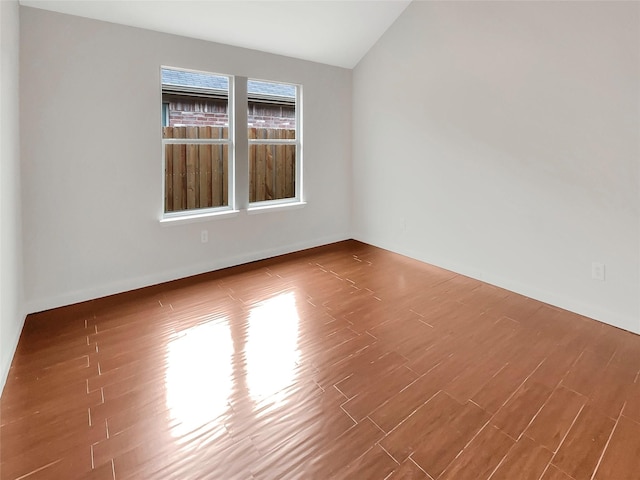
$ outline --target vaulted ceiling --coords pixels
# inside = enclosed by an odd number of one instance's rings
[[[409,4],[411,0],[322,0],[291,0],[287,1],[249,0],[226,1],[220,0],[173,0],[169,1],[151,0],[20,0],[21,5],[195,38],[263,51],[352,69]]]

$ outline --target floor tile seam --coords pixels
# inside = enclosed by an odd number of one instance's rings
[[[353,377],[356,373],[357,372],[353,372],[340,379],[331,385],[332,386],[339,391],[341,395],[345,396],[345,401],[341,404],[339,405],[341,406],[345,403],[358,395],[357,393],[354,395],[350,397],[344,392],[340,389],[339,384]]]
[[[618,350],[617,348],[608,358],[606,363],[605,364],[604,368],[606,369],[607,368],[611,365]],[[584,347],[584,351],[588,351],[593,354],[599,357],[604,358],[606,358],[605,357],[594,350],[589,348],[589,345],[588,345]]]
[[[33,418],[37,418],[36,416],[43,412],[30,412],[13,418],[7,419],[7,415],[5,414],[0,422],[0,431],[11,427],[21,422],[28,422]],[[56,423],[56,419],[52,421],[47,423]]]
[[[12,374],[26,377],[35,374],[41,374],[39,375],[47,374],[60,375],[77,370],[91,367],[89,360],[89,356],[95,353],[91,351],[86,353],[80,354],[73,356],[68,356],[54,363],[45,363],[40,366],[35,366],[31,365],[27,366],[23,364],[12,364],[13,371]],[[75,365],[67,367],[60,367],[65,363],[87,358],[87,365]],[[35,361],[42,361],[41,358],[46,358],[42,355]],[[56,367],[61,372],[55,372]],[[90,347],[90,345],[83,345],[83,347]],[[22,359],[18,358],[18,362]]]
[[[410,461],[421,471],[426,475],[428,480],[435,480],[433,476],[432,476],[417,463],[412,457],[413,453],[407,458],[406,462],[407,461]]]
[[[556,448],[552,453],[553,454],[551,458],[548,463],[547,467],[543,473],[544,474],[551,464],[552,465],[573,480],[575,480],[575,478],[567,473],[554,463],[555,457],[562,447],[566,439],[586,406],[586,404],[583,404],[574,418],[571,424],[565,433],[565,434]]]
[[[552,458],[547,464],[545,468],[542,472],[540,476],[537,480],[542,480],[544,477],[548,469],[552,466],[564,474],[565,476],[571,480],[576,480],[574,477],[568,474],[564,471],[552,463]]]
[[[590,480],[594,480],[595,477],[610,443],[613,436],[618,426],[623,411],[626,404],[626,400],[621,410],[610,433],[606,443],[599,457],[598,461],[590,478]]]
[[[390,480],[393,475],[395,474],[396,470],[394,469],[393,471],[389,472],[383,480]]]
[[[24,339],[30,342],[32,348],[38,347],[43,349],[52,348],[56,349],[60,342],[72,342],[77,341],[87,333],[93,330],[90,326],[79,326],[75,327],[71,330],[61,330],[62,325],[58,324],[61,320],[57,318],[52,318],[46,322],[52,322],[48,325],[29,326],[26,322],[23,331]]]
[[[498,426],[493,423],[491,423],[491,426],[495,428],[500,431],[500,432],[506,436],[515,443],[519,442],[518,441],[518,439],[506,432]]]
[[[92,427],[92,419],[90,407],[88,408],[87,409],[88,419],[88,423],[89,427]]]
[[[382,435],[378,440],[373,443],[377,443],[376,444],[380,443],[380,441],[386,437],[386,434],[382,428],[368,416],[365,416],[362,421],[366,420],[365,419],[372,423],[379,431]]]
[[[437,342],[433,344],[428,346],[416,359],[412,360],[414,363],[422,357],[422,355],[426,354],[432,350],[436,349],[436,348],[439,344],[439,342]],[[445,333],[445,334],[440,341],[444,343],[444,340],[449,339],[450,335]],[[442,360],[433,366],[426,372],[424,373],[427,373],[432,370],[436,366],[442,363],[445,360]],[[450,353],[447,357],[447,359],[452,357],[455,353]]]
[[[541,473],[537,480],[542,480],[550,466],[551,466],[551,458],[547,463],[545,467]]]
[[[479,434],[486,428],[490,425],[490,418],[472,437],[460,450],[452,460],[442,469],[441,473],[438,478],[442,477],[446,473],[449,468],[462,454]]]
[[[540,448],[546,451],[552,456],[554,455],[554,453],[551,449],[546,446],[541,444],[535,440],[535,439],[528,435],[524,434],[523,437],[534,443]]]
[[[61,458],[42,466],[35,469],[28,473],[15,478],[15,480],[22,480],[27,479],[31,476],[51,466],[61,462],[63,459]]]
[[[559,452],[572,429],[585,408],[586,408],[587,404],[585,402],[580,408],[563,437],[556,448],[553,452],[554,455],[550,461],[551,462],[553,461],[557,453]]]
[[[632,370],[629,370],[625,367],[617,365],[611,365],[611,368],[618,370],[618,372],[622,371],[623,372],[628,373],[633,376],[633,380],[630,384],[634,384],[638,382],[640,375],[640,361],[637,366]],[[606,368],[610,367],[609,366],[608,364]]]
[[[108,427],[106,419],[105,418],[104,423],[102,426],[104,427],[104,438],[98,440],[98,442],[94,442],[94,444],[107,439],[109,438],[109,434]],[[92,427],[97,429],[98,427],[97,423],[96,425],[92,425]]]
[[[631,417],[627,415],[622,411],[621,414],[622,417],[624,417],[624,419],[633,423],[634,424],[639,426],[640,428],[640,419],[638,419]],[[626,405],[626,402],[625,403]]]
[[[413,374],[415,377],[410,383],[406,385],[400,390],[395,393],[390,397],[388,398],[393,398],[396,394],[403,390],[409,385],[419,378],[421,374],[419,374],[413,370],[405,363],[393,371],[395,372],[396,370],[405,369],[407,373]]]
[[[91,395],[97,395],[92,391],[86,393],[86,384],[80,379],[68,383],[60,382],[54,386],[39,384],[36,385],[25,383],[23,390],[12,396],[10,392],[5,391],[5,396],[2,400],[2,407],[3,415],[7,415],[11,416],[30,409],[34,413],[45,413],[50,410],[55,409],[56,404],[60,404],[65,400],[69,401],[77,407],[85,407],[95,403]],[[69,405],[65,404],[62,410]]]
[[[124,338],[133,343],[133,339],[129,336],[132,332],[136,333],[138,338],[146,339],[153,338],[160,336],[168,336],[174,332],[176,326],[181,324],[183,317],[194,321],[205,316],[211,320],[223,321],[224,317],[223,313],[219,311],[212,311],[211,308],[199,308],[188,311],[175,313],[175,315],[167,314],[163,316],[162,320],[146,317],[134,322],[125,322],[111,327],[88,335],[88,344],[94,344],[101,341],[106,342],[119,342]]]
[[[492,476],[511,450],[517,443],[522,436],[522,433],[517,440],[494,424],[494,420],[503,407],[515,394],[544,361],[543,359],[534,370],[515,390],[506,402],[494,413],[491,416],[487,421],[465,445],[456,456],[445,468],[442,472],[443,474],[449,467],[471,443],[485,428],[489,425],[495,428],[505,435],[514,442],[507,452],[503,457],[496,468],[491,473],[487,480]],[[480,407],[484,412],[490,413],[482,407]],[[475,405],[478,405],[474,402],[471,402]],[[543,408],[541,407],[538,412]],[[528,428],[528,426],[524,429]]]
[[[582,347],[582,348],[579,355],[578,355],[567,369],[565,373],[561,379],[559,383],[563,383],[566,378],[573,368],[580,360],[587,350],[586,351],[586,347]],[[606,364],[603,368],[603,371],[605,367],[606,369]]]
[[[514,440],[513,444],[510,447],[500,461],[492,471],[486,479],[487,480],[491,480],[491,479],[495,473],[500,467],[504,462],[511,451],[515,449],[517,445],[519,440]],[[496,428],[511,439],[513,440],[513,437],[512,437],[497,427]]]
[[[601,405],[596,404],[591,396],[586,395],[571,388],[570,388],[563,384],[558,384],[556,388],[561,387],[586,399],[585,404],[590,406],[597,410],[600,413],[615,422],[621,413],[622,413],[626,400],[620,410],[616,416],[611,416],[609,413],[602,410]]]
[[[492,473],[491,476],[486,480],[490,480],[495,473],[499,467],[504,461],[508,455],[515,447],[522,437],[523,436],[525,437],[534,443],[539,447],[548,452],[551,456],[547,462],[544,469],[540,475],[537,480],[543,479],[544,474],[551,464],[551,461],[555,453],[553,452],[545,446],[540,444],[534,439],[527,435],[521,435],[520,437],[509,450],[506,456],[502,459],[500,463]],[[573,477],[569,477],[574,480]]]
[[[397,429],[411,418],[416,412],[430,401],[437,395],[442,392],[446,394],[443,390],[439,390],[416,408],[409,414],[404,418],[387,433],[385,432],[385,438],[393,433]],[[382,428],[379,425],[378,428]],[[381,429],[383,432],[385,431]]]
[[[568,386],[563,384],[561,380],[556,386],[554,390],[554,391],[560,387],[577,395],[585,399],[587,403],[593,402],[592,401],[591,397],[580,392]]]
[[[417,371],[407,365],[406,367],[410,370],[418,375],[418,378],[411,383],[415,383],[416,382],[426,375],[443,363],[446,359],[442,360],[434,365],[425,372],[421,374]],[[409,387],[411,384],[408,385],[403,389],[401,391]],[[451,357],[452,353],[447,359]]]
[[[375,442],[370,446],[362,453],[356,457],[347,462],[347,464],[342,467],[337,471],[339,472],[334,472],[334,474],[346,470],[355,463],[362,458],[368,454],[373,449],[377,446],[381,448],[383,448],[377,443],[379,442]],[[390,456],[387,451],[383,449],[387,455],[389,455],[392,460],[396,463],[397,463],[394,458]]]
[[[279,475],[285,475],[276,477],[279,478],[301,478],[298,476],[291,477],[291,475],[300,470],[305,471],[313,465],[316,458],[313,451],[310,452],[303,450],[302,456],[296,458],[296,462],[280,469]],[[265,477],[264,470],[269,470],[270,464],[278,460],[276,459],[270,458],[269,455],[262,454],[256,449],[260,457],[250,465],[245,466],[246,470],[252,474],[249,480],[258,478],[268,480],[270,480],[275,477]],[[298,447],[294,447],[294,452],[295,452]]]
[[[99,389],[116,386],[123,383],[130,382],[138,378],[141,375],[137,372],[126,374],[122,374],[122,372],[116,372],[121,368],[119,367],[100,374],[87,377],[87,394],[93,393]],[[107,383],[100,384],[99,386],[95,386],[91,389],[89,386],[89,381],[95,383],[102,377],[107,375],[110,375],[114,377]],[[158,379],[145,377],[145,381],[138,384],[139,385],[144,385],[149,383],[153,383]],[[165,372],[160,372],[156,374],[159,379],[165,377]]]
[[[593,391],[588,394],[580,392],[568,385],[564,384],[564,380],[566,379],[566,374],[562,381],[562,386],[570,390],[580,394],[590,399],[597,391],[596,384],[600,383],[605,377],[606,379],[605,373],[608,367],[609,366],[604,366],[601,370],[597,372],[590,378],[588,383],[592,388]],[[571,369],[567,371],[567,375],[570,373]]]
[[[479,390],[475,392],[470,396],[470,400],[475,395],[483,388],[492,380],[497,376],[511,364],[512,363],[508,361],[503,364],[503,365],[500,369],[493,374],[489,380],[482,385]]]
[[[507,366],[506,362],[492,377],[487,380],[478,388],[471,393],[467,398],[466,402],[470,401],[476,395],[501,371]],[[448,384],[443,387],[444,388],[459,378],[463,374],[461,373],[451,380]],[[486,409],[482,407],[475,402],[473,403],[489,413]],[[501,407],[505,405],[503,404]]]
[[[94,447],[107,441],[118,437],[122,432],[119,432],[113,436],[109,436],[105,439],[103,439],[90,445],[91,451],[91,459],[92,469],[101,467],[109,462],[114,462],[115,459],[124,455],[134,450],[142,445],[146,445],[146,441],[144,438],[140,438],[135,442],[126,445],[126,448],[122,449],[122,451],[118,451],[114,457],[113,451],[109,451],[109,455],[102,462],[98,464],[95,463],[95,454]]]
[[[370,415],[376,411],[384,406],[393,402],[394,398],[409,388],[420,380],[439,365],[443,362],[438,362],[438,363],[428,370],[428,371],[421,375],[413,370],[409,367],[405,367],[414,373],[419,376],[413,381],[407,385],[394,395],[378,406],[371,412],[368,414]],[[399,423],[387,433],[390,433],[401,424],[411,416],[419,409],[432,399],[436,395],[441,392],[445,393],[450,396],[450,395],[441,389],[436,392],[424,402],[417,407],[413,410]]]
[[[353,331],[356,337],[348,338],[342,342],[330,348],[328,351],[334,350],[350,341],[361,336],[368,335],[372,338],[373,342],[374,343],[368,344],[354,352],[350,352],[347,356],[341,357],[333,363],[325,366],[328,368],[334,367],[347,360],[353,357],[365,349],[374,345],[377,343],[377,338],[373,336],[366,331],[361,334],[357,332]]]
[[[378,446],[380,449],[384,451],[386,455],[387,455],[399,466],[402,464],[396,459],[391,454],[381,443],[381,442],[385,437],[382,438],[374,443],[374,446]],[[373,420],[369,419],[369,420],[381,430],[382,430]],[[394,472],[392,472],[385,478],[387,478]]]
[[[379,440],[375,443],[378,445],[397,463],[399,463],[381,444],[382,440],[384,440],[388,434],[384,432],[384,430],[369,416],[364,417],[367,419],[373,424],[382,432],[384,433],[384,436]]]
[[[348,397],[338,386],[338,384],[351,377],[346,377],[346,378],[333,385],[346,399],[340,406],[344,411],[344,405],[354,399],[358,397],[364,397],[368,394],[360,392]],[[399,392],[396,392],[385,400],[384,402],[378,405],[371,411],[367,412],[367,416],[372,413],[378,408],[385,404],[395,397]],[[408,368],[404,365],[400,365],[400,366],[392,370],[389,374],[401,369],[405,367],[407,371],[416,374],[412,370]]]
[[[522,387],[535,373],[546,360],[549,357],[546,357],[538,363],[538,364],[533,370],[512,392],[507,398],[491,417],[490,422],[502,409],[515,395]],[[486,411],[484,407],[480,407],[482,408]]]
[[[89,447],[85,444],[81,444],[74,446],[69,446],[59,447],[53,451],[50,449],[46,451],[44,458],[38,454],[49,445],[53,443],[56,445],[53,441],[47,441],[47,445],[42,446],[38,445],[36,451],[31,444],[27,450],[21,451],[16,454],[11,455],[7,458],[2,458],[0,465],[0,475],[3,469],[10,465],[19,469],[24,467],[30,463],[35,463],[40,465],[17,478],[11,477],[12,480],[18,480],[18,478],[26,478],[33,474],[71,457],[77,453],[79,449],[83,449]],[[55,460],[49,461],[52,457]],[[42,464],[43,461],[49,463]]]
[[[61,425],[64,421],[56,412],[57,409],[53,408],[48,411],[44,410],[30,411],[15,417],[8,419],[6,414],[4,415],[3,422],[0,426],[0,430],[5,430],[10,428],[14,428],[22,423],[27,423],[27,428],[30,428],[28,424],[29,422],[38,421],[38,427],[45,428],[55,427]],[[77,415],[77,418],[84,414],[84,407],[80,406],[69,410],[64,413]]]
[[[339,406],[339,407],[345,415],[346,414],[354,423],[354,425],[348,428],[352,428],[354,426],[359,424],[360,423],[343,408],[344,403],[340,405]],[[382,431],[379,426],[376,425],[378,424],[375,424],[377,428],[378,428]],[[367,418],[369,417],[364,417]]]
[[[378,443],[385,437],[385,433],[376,423],[372,421],[366,416],[361,422],[356,422],[350,426],[344,431],[338,435],[335,439],[336,442],[346,435],[349,432],[356,427],[363,421],[368,419],[372,423],[375,428],[377,428],[382,435],[378,440],[374,441],[374,445]],[[347,416],[353,420],[353,416],[352,418],[348,413]]]
[[[555,388],[551,389],[550,390],[549,394],[543,403],[533,416],[528,423],[520,433],[516,441],[519,441],[538,416],[540,413],[548,403],[551,397],[558,387],[556,386]]]
[[[334,385],[330,385],[332,386],[327,387],[327,389],[322,389],[323,392],[327,392],[325,391],[331,388],[335,389],[338,393],[340,395],[345,398],[345,401],[348,400],[344,394]],[[314,380],[314,384],[315,383],[321,388],[319,384]]]

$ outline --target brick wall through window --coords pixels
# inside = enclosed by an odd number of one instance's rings
[[[203,125],[216,126],[228,126],[227,102],[204,98],[172,98],[166,102],[168,106],[168,115],[167,126]],[[277,128],[290,129],[295,128],[295,110],[293,106],[254,102],[250,101],[248,107],[248,126],[262,128]]]

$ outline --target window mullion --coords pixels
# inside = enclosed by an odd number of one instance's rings
[[[248,145],[247,104],[248,100],[247,89],[247,77],[234,76],[232,100],[229,107],[233,109],[234,127],[234,142],[235,152],[232,164],[233,168],[232,183],[234,190],[234,208],[238,210],[247,209],[249,204],[249,165],[248,158],[249,152]]]

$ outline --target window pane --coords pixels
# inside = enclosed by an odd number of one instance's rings
[[[297,114],[296,107],[297,87],[293,85],[255,80],[248,80],[247,86],[248,98],[248,140],[265,140],[265,143],[249,143],[249,166],[250,184],[249,203],[292,198],[296,198],[296,138]]]
[[[228,159],[229,149],[228,145],[218,144],[203,144],[181,143],[165,145],[165,212],[169,212],[225,206],[229,206],[228,197]],[[190,129],[198,130],[212,127],[165,127],[164,131],[171,129],[172,133],[181,128],[188,131]],[[186,138],[184,137],[168,137],[172,138]]]
[[[295,138],[296,118],[296,86],[292,85],[260,81],[252,80],[248,80],[247,86],[248,92],[248,127],[275,129],[290,129],[294,134],[286,138]]]
[[[193,72],[165,68],[161,69],[162,77],[162,95],[163,103],[167,105],[166,110],[166,126],[174,127],[197,126],[228,127],[229,123],[228,109],[229,99],[229,77],[199,72]],[[222,138],[228,138],[228,130],[225,130]]]
[[[295,184],[296,172],[296,145],[280,145],[250,144],[249,149],[250,191],[250,202],[256,202],[290,198],[294,198],[296,194]]]

